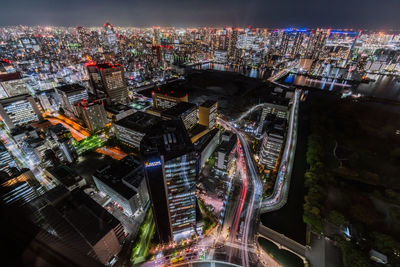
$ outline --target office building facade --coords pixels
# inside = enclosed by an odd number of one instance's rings
[[[228,171],[229,171],[232,166],[236,153],[237,135],[230,132],[226,132],[222,135],[221,140],[221,144],[216,152],[216,157],[215,166],[218,172],[222,173],[222,174]]]
[[[196,234],[196,201],[195,190],[196,178],[198,174],[198,157],[181,120],[167,120],[156,124],[143,140],[140,148],[144,158],[144,169],[150,197],[153,208],[155,222],[160,241],[167,242],[189,237]]]
[[[124,212],[129,216],[131,216],[139,210],[144,210],[149,198],[148,194],[146,181],[144,177],[143,168],[139,160],[137,160],[132,156],[128,156],[119,161],[116,161],[111,164],[109,164],[98,169],[92,176],[98,189],[110,197],[114,201],[123,208]]]
[[[141,141],[151,126],[157,123],[161,120],[159,117],[146,113],[138,111],[138,112],[132,114],[114,123],[114,127],[117,138],[125,144],[132,147],[136,148],[140,148]]]
[[[12,172],[12,168],[18,167],[10,152],[8,151],[2,142],[0,142],[0,172],[4,172],[11,176]]]
[[[90,82],[92,87],[93,93],[100,97],[106,96],[108,103],[118,104],[117,103],[127,104],[129,101],[129,95],[127,86],[125,81],[124,74],[124,70],[122,65],[114,65],[106,63],[102,64],[94,64],[88,64],[87,67],[89,74]]]
[[[60,106],[64,109],[65,113],[70,116],[79,117],[79,115],[75,107],[75,104],[85,99],[86,101],[88,98],[88,94],[86,88],[78,84],[69,84],[71,85],[66,85],[55,88],[58,97],[60,102]]]
[[[83,100],[76,104],[75,107],[78,113],[80,118],[84,121],[85,125],[89,130],[91,132],[95,132],[104,128],[109,122],[104,106],[103,100],[95,100],[91,101]]]
[[[216,101],[208,100],[203,103],[204,104],[199,105],[198,112],[199,124],[211,128],[216,124],[218,106],[218,102]]]
[[[266,168],[270,170],[275,170],[277,166],[277,162],[283,145],[284,140],[284,136],[283,132],[279,131],[274,131],[266,134],[262,142],[261,148],[259,154],[259,163],[265,165]]]
[[[168,109],[161,113],[161,116],[166,119],[173,118],[181,119],[183,122],[187,131],[191,129],[196,125],[198,121],[197,110],[197,106],[194,104],[186,102],[181,102],[176,105]]]
[[[40,112],[34,99],[29,95],[21,95],[4,99],[0,99],[0,116],[5,124],[8,130],[11,130],[19,126],[22,126],[35,121],[42,119],[42,116]]]

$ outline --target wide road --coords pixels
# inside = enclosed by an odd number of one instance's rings
[[[227,129],[237,134],[241,149],[238,149],[239,154],[238,158],[240,163],[243,158],[246,164],[239,164],[240,168],[241,168],[240,173],[246,176],[241,180],[248,182],[242,186],[248,187],[248,199],[240,199],[238,206],[241,207],[244,213],[243,216],[244,217],[242,229],[240,237],[234,243],[241,245],[235,248],[237,253],[241,258],[242,262],[242,266],[256,266],[260,264],[260,260],[257,255],[251,252],[252,248],[256,247],[254,237],[256,220],[258,215],[263,188],[262,184],[258,177],[248,144],[243,134],[234,127],[232,123],[223,120],[219,118],[218,122]],[[233,220],[232,230],[235,230],[235,226],[237,226],[237,220]],[[228,250],[231,255],[233,246],[230,246]],[[271,259],[267,260],[275,263],[278,264]]]
[[[299,99],[300,94],[301,90],[296,89],[294,95],[292,107],[290,113],[289,123],[287,132],[286,143],[281,159],[281,162],[275,184],[274,191],[271,196],[263,200],[261,204],[261,208],[263,212],[275,210],[280,208],[286,203],[289,189],[291,169],[293,164],[294,157],[295,147],[297,136],[297,123],[298,119]]]

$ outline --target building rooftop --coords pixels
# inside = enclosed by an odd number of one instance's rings
[[[6,98],[2,99],[0,99],[0,104],[4,105],[12,103],[16,101],[18,101],[26,99],[31,96],[27,94],[22,94],[24,95],[20,95]]]
[[[105,110],[113,114],[119,114],[121,112],[126,111],[132,109],[132,108],[126,105],[118,103],[119,104],[114,104],[112,105],[105,103]]]
[[[194,143],[194,145],[197,151],[203,151],[204,149],[215,136],[216,135],[218,134],[219,130],[218,128],[215,128],[203,136]]]
[[[71,84],[63,85],[55,88],[59,91],[61,91],[65,93],[70,93],[79,91],[86,90],[86,88],[80,85],[75,83],[76,84]]]
[[[78,175],[70,168],[64,165],[60,165],[52,168],[48,168],[45,170],[49,173],[63,185],[68,188],[68,187],[73,186],[76,182],[80,180]]]
[[[117,226],[120,222],[106,210],[81,190],[75,190],[71,192],[70,197],[57,206],[59,211],[89,243],[93,246],[111,230]]]
[[[101,70],[105,69],[114,68],[118,68],[123,66],[120,64],[112,64],[107,62],[101,63],[97,63],[97,64],[94,62],[89,62],[85,64],[86,67],[91,68],[96,68]]]
[[[139,111],[115,122],[115,124],[130,129],[143,133],[146,133],[152,125],[156,124],[161,120],[159,117],[143,112]]]
[[[207,100],[200,105],[200,106],[204,107],[209,108],[216,104],[217,102],[218,101],[211,100]]]
[[[183,123],[181,119],[173,119],[169,120],[160,121],[151,128],[146,135],[142,140],[141,145],[141,153],[146,157],[160,155],[164,155],[165,161],[182,155],[190,152],[194,150],[194,148]]]
[[[16,73],[0,74],[0,82],[3,82],[13,80],[19,79],[21,78],[21,74],[18,72],[14,72]]]
[[[161,86],[155,89],[154,88],[154,93],[160,94],[161,95],[170,96],[174,97],[179,98],[185,97],[188,93],[188,89],[184,86],[182,81],[178,80]]]
[[[95,177],[114,190],[123,197],[128,200],[133,197],[136,193],[136,191],[128,187],[125,183],[129,183],[134,187],[138,188],[143,178],[143,176],[139,169],[143,168],[142,167],[141,162],[137,159],[132,156],[127,156],[119,161],[116,160],[111,163],[104,166],[98,169],[93,175]]]
[[[188,111],[196,108],[196,104],[185,102],[181,102],[176,105],[162,112],[162,115],[165,116],[178,118],[181,115]]]
[[[59,123],[55,125],[53,125],[47,128],[47,130],[57,135],[59,135],[69,132],[69,130],[60,123]]]
[[[218,150],[218,152],[229,153],[231,152],[235,145],[237,141],[237,137],[236,134],[232,134],[229,139],[229,141],[223,141],[219,147]]]

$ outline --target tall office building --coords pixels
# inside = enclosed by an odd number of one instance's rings
[[[5,181],[0,184],[0,195],[2,204],[8,206],[17,206],[19,207],[24,205],[43,194],[45,192],[43,188],[40,184],[36,179],[31,171],[27,169],[22,169],[18,174],[11,176]]]
[[[17,167],[16,163],[12,156],[6,148],[2,142],[0,142],[0,172],[4,172],[10,175],[13,173],[12,168]]]
[[[150,197],[152,203],[154,218],[160,242],[164,242],[189,237],[196,233],[196,202],[195,189],[196,179],[198,172],[198,158],[184,126],[181,120],[166,120],[154,125],[147,135],[143,139],[141,143],[141,152],[144,158],[144,169]]]
[[[104,106],[103,100],[97,100],[89,101],[85,99],[75,105],[80,118],[83,120],[86,126],[90,132],[95,132],[99,130],[104,128],[107,123],[109,123],[106,112]]]
[[[88,98],[88,94],[85,87],[82,86],[78,84],[67,84],[69,85],[65,85],[55,88],[57,94],[60,101],[60,104],[68,116],[72,116],[79,117],[79,115],[75,107],[75,104],[83,100]]]
[[[197,107],[195,104],[186,102],[181,102],[176,105],[168,109],[161,113],[162,117],[167,119],[174,118],[180,119],[182,120],[184,124],[186,129],[189,130],[193,128],[197,123],[198,122],[197,113]]]
[[[110,23],[108,22],[104,24],[106,38],[109,45],[113,45],[115,44],[117,39],[116,34],[114,30],[113,25]]]
[[[11,98],[0,99],[0,116],[9,131],[17,127],[36,121],[41,120],[42,116],[34,99],[29,95],[19,95],[21,96],[9,97]]]
[[[208,100],[203,103],[204,104],[199,105],[198,114],[199,120],[199,124],[211,128],[216,124],[217,115],[218,103],[217,101]]]
[[[71,138],[63,138],[58,140],[59,147],[62,153],[62,160],[65,161],[72,163],[73,162],[78,159],[78,155],[76,151],[76,150],[73,145],[72,142]]]
[[[304,33],[301,31],[297,31],[295,37],[294,36],[294,41],[292,46],[291,53],[290,53],[292,58],[294,58],[301,52],[301,48],[303,41],[304,37]]]
[[[308,42],[305,57],[311,59],[318,59],[321,51],[325,44],[327,37],[329,34],[325,31],[321,29],[317,29],[316,31],[311,33]]]
[[[237,54],[237,48],[238,34],[238,30],[234,28],[231,34],[228,49],[228,55],[229,59],[232,59],[236,58]]]
[[[292,34],[292,31],[284,30],[284,31],[282,35],[280,46],[280,50],[279,54],[282,56],[285,56],[288,50],[288,48],[291,32]]]
[[[108,63],[100,64],[90,63],[86,65],[89,75],[90,81],[92,88],[92,92],[99,97],[107,97],[108,102],[113,103],[120,103],[124,104],[128,103],[129,98],[128,89],[124,77],[124,70],[122,65],[113,65]]]
[[[44,223],[43,227],[50,233],[52,233],[81,253],[91,257],[105,265],[109,264],[110,260],[119,253],[124,236],[123,227],[119,221],[105,209],[80,189],[76,189],[70,192],[63,186],[57,186],[40,197],[36,200],[31,202],[31,207],[40,205],[35,213]]]

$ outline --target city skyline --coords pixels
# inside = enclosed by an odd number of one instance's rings
[[[400,2],[394,0],[378,1],[373,0],[361,1],[352,0],[348,1],[342,0],[333,2],[326,0],[321,1],[307,0],[300,3],[288,0],[278,1],[249,1],[245,3],[237,0],[231,1],[224,0],[216,2],[212,1],[189,1],[181,2],[176,0],[172,1],[129,1],[121,0],[109,2],[104,0],[96,1],[76,1],[56,2],[45,0],[34,1],[21,0],[2,3],[2,15],[0,19],[0,26],[25,25],[29,26],[38,25],[67,26],[92,26],[101,25],[106,21],[111,21],[114,25],[148,27],[152,25],[186,27],[210,26],[219,27],[227,26],[240,27],[246,27],[250,25],[262,28],[297,27],[352,28],[383,30],[399,29],[400,19],[396,14],[400,7]]]
[[[379,263],[400,267],[400,185],[398,181],[400,160],[400,31],[287,26],[278,28],[230,27],[204,27],[122,27],[123,13],[129,13],[132,5],[117,1],[106,4],[102,1],[78,4],[73,1],[52,4],[36,13],[43,5],[24,5],[19,17],[25,9],[36,15],[38,20],[69,17],[73,27],[50,27],[22,26],[0,27],[0,211],[7,215],[1,222],[7,248],[4,266],[31,266],[33,262],[49,266],[132,266],[152,267],[165,266],[306,267],[333,266],[337,267],[374,266]],[[222,21],[233,10],[241,15],[238,21],[265,10],[258,2],[244,3],[242,10],[237,2],[220,1],[217,5],[205,0],[198,9],[199,17],[212,6]],[[144,25],[162,8],[165,14],[159,17],[187,23],[190,13],[182,10],[195,8],[194,2],[184,2],[173,13],[174,2],[153,4],[148,12],[136,6],[147,19],[137,17]],[[293,13],[312,19],[308,13],[322,6],[310,0],[303,3],[307,13],[293,2],[288,12],[278,7],[274,12],[282,16],[282,22]],[[86,11],[98,27],[77,26],[76,14]],[[335,4],[351,13],[351,0],[347,6],[342,1]],[[354,16],[369,15],[358,7]],[[76,9],[75,16],[69,16],[68,9]],[[296,24],[303,22],[297,17],[292,17]],[[336,12],[326,4],[325,9]]]

